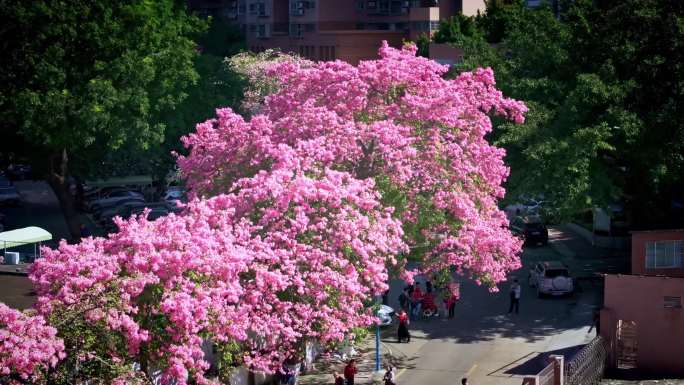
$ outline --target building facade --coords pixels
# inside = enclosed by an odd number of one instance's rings
[[[391,46],[400,46],[404,40],[414,40],[422,33],[430,34],[437,29],[440,20],[457,14],[474,15],[486,8],[483,0],[278,0],[189,0],[189,6],[203,15],[209,15],[230,20],[240,26],[246,37],[248,47],[253,51],[260,51],[271,48],[278,48],[286,52],[293,52],[312,60],[329,60],[340,59],[356,65],[359,60],[375,58],[382,40],[387,40]]]
[[[632,275],[605,275],[604,304],[600,319],[601,329],[600,333],[609,345],[609,365],[615,368],[636,370],[657,375],[684,376],[684,311],[683,307],[684,289],[684,230],[632,232]]]

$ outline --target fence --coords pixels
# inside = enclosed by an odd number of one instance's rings
[[[599,336],[597,336],[577,353],[577,354],[565,363],[565,379],[564,383],[568,385],[594,385],[599,383],[602,379],[605,367],[606,357],[605,341]]]
[[[569,360],[565,361],[563,356],[550,356],[550,364],[536,375],[526,377],[523,381],[523,385],[597,385],[602,380],[606,359],[606,350],[604,340],[598,335],[573,356]]]
[[[537,374],[537,381],[538,379],[537,385],[554,385],[554,363],[551,363],[545,367],[542,371]]]

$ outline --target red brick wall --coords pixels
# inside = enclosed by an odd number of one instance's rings
[[[632,233],[632,274],[637,275],[663,275],[673,277],[684,277],[684,268],[680,269],[646,269],[646,243],[650,241],[677,240],[684,240],[684,230],[665,230],[661,231],[644,231]]]

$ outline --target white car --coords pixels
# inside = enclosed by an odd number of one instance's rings
[[[185,199],[185,189],[178,187],[169,187],[163,196],[163,200],[171,204],[175,207],[177,201],[181,201],[182,203]]]
[[[538,297],[545,295],[549,295],[556,296],[572,294],[574,291],[574,283],[567,266],[558,261],[546,261],[537,263],[534,268],[530,270],[528,280],[529,286],[536,288]]]

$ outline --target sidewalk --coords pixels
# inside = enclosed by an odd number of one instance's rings
[[[358,369],[358,373],[355,378],[355,384],[365,385],[373,383],[375,368],[375,334],[371,333],[363,343],[356,347],[356,355],[345,360],[336,355],[327,356],[321,356],[314,362],[312,370],[298,377],[297,385],[315,385],[334,384],[333,375],[336,372],[342,374],[347,361],[352,358],[356,361],[356,365]],[[381,367],[379,378],[381,379],[384,374],[387,365],[391,365],[396,368],[400,368],[404,366],[406,360],[403,355],[394,350],[382,341],[390,339],[396,334],[396,327],[382,329],[381,336]]]

